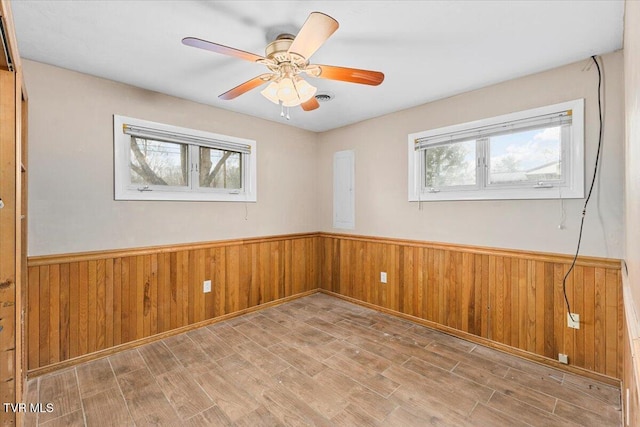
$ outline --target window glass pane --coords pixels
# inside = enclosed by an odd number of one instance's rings
[[[429,148],[425,149],[425,186],[428,188],[436,188],[452,186],[476,185],[476,140],[462,142]]]
[[[189,163],[188,148],[187,144],[174,143],[150,140],[138,138],[131,138],[130,149],[130,158],[131,184],[175,186],[188,186],[188,167]]]
[[[557,181],[561,179],[561,126],[526,131],[491,137],[489,143],[490,162],[489,175],[489,184]]]
[[[242,189],[242,160],[241,153],[210,148],[200,147],[199,156],[200,165],[199,182],[200,187],[231,189]]]

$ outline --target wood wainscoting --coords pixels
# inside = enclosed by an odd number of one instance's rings
[[[232,313],[243,313],[248,309],[296,295],[303,295],[318,288],[317,278],[316,233],[171,246],[84,253],[55,256],[29,257],[27,338],[29,373],[40,373],[69,364],[60,362],[99,352],[133,342],[143,342],[146,338],[182,330],[189,325],[194,325]],[[203,280],[212,280],[212,293],[203,293]]]
[[[572,312],[580,314],[580,330],[567,328],[567,313],[562,290],[562,280],[571,263],[572,256],[328,233],[300,234],[172,246],[29,258],[28,311],[28,366],[30,375],[42,373],[123,348],[137,345],[197,326],[319,289],[429,326],[546,364],[618,384],[623,374],[623,308],[619,260],[580,257],[566,284]],[[202,293],[203,280],[212,279],[213,292]],[[569,366],[557,362],[559,353],[568,354]],[[387,272],[387,284],[380,283],[380,272]]]
[[[567,314],[561,281],[571,265],[572,257],[563,255],[359,236],[321,233],[319,247],[319,282],[324,290],[415,319],[424,324],[467,338],[478,337],[478,341],[554,366],[586,374],[595,373],[614,382],[622,378],[623,358],[622,324],[623,309],[619,260],[580,257],[566,284],[571,311],[580,315],[580,330],[567,328]],[[569,365],[559,365],[558,353],[568,354]],[[380,283],[380,272],[387,272],[387,284]]]

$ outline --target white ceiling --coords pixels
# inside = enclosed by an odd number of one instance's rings
[[[624,2],[620,0],[594,1],[378,1],[114,1],[43,1],[13,0],[12,5],[20,53],[23,57],[238,112],[314,131],[324,131],[474,89],[613,51],[622,48]],[[230,101],[219,100],[217,95],[266,71],[264,66],[182,45],[181,38],[192,36],[262,55],[273,27],[297,32],[311,11],[321,11],[335,18],[341,27],[313,56],[311,62],[316,63],[377,70],[385,73],[385,81],[378,87],[309,78],[312,84],[335,95],[335,99],[310,113],[294,107],[288,122],[280,118],[280,108],[261,96],[259,88]]]

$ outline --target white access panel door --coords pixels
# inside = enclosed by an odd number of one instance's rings
[[[355,229],[355,195],[354,191],[355,185],[355,171],[354,150],[345,150],[334,153],[333,172],[333,228],[344,229]]]

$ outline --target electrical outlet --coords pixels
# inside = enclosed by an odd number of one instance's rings
[[[385,272],[381,272],[380,275],[380,282],[383,283],[387,283],[387,273]]]
[[[559,352],[558,358],[559,362],[564,364],[568,364],[568,355],[560,353]]]
[[[204,293],[208,293],[211,292],[211,280],[205,280],[203,283],[203,291]]]
[[[573,313],[568,313],[567,316],[567,324],[569,328],[580,329],[580,325],[579,314]]]

